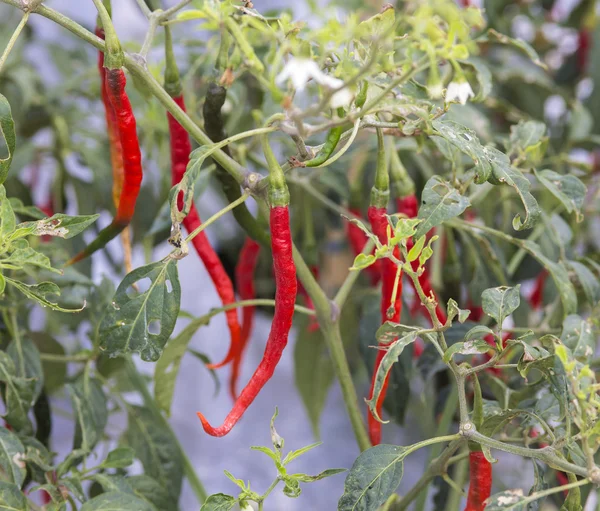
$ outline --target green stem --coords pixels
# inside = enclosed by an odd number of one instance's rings
[[[180,452],[183,462],[184,473],[197,498],[200,505],[206,500],[208,495],[193,466],[176,436],[169,423],[165,418],[156,404],[147,387],[147,384],[137,370],[131,358],[126,358],[126,368],[129,379],[138,392],[142,395],[145,405],[153,414],[167,432],[171,435],[174,442]]]
[[[469,463],[468,459],[462,459],[456,466],[454,473],[455,484],[450,487],[449,495],[447,496],[446,501],[445,511],[452,511],[460,509],[460,502],[463,496],[462,490],[468,477]]]
[[[94,4],[95,5],[105,33],[105,54],[104,65],[109,69],[118,69],[122,67],[124,55],[116,32],[112,23],[110,15],[101,0],[93,0]]]
[[[86,363],[91,358],[91,354],[89,355],[61,355],[46,353],[41,353],[40,356],[41,360],[56,363],[61,363],[66,364],[72,362]]]
[[[342,284],[337,293],[333,301],[337,307],[341,310],[347,299],[352,289],[359,277],[361,272],[359,271],[350,271],[348,275]],[[372,250],[374,246],[373,240],[369,239],[365,245],[362,252],[364,254],[369,254]]]
[[[216,213],[198,227],[187,236],[185,240],[187,242],[189,242],[201,232],[225,214],[230,211],[243,202],[248,199],[249,195],[248,193],[244,193],[238,199]]]
[[[192,0],[182,0],[177,4],[165,10],[160,16],[160,20],[161,22],[167,19],[180,10],[184,7],[191,3]]]
[[[13,48],[19,36],[26,24],[28,20],[30,13],[28,10],[24,14],[21,20],[14,31],[10,39],[7,44],[5,49],[3,53],[0,57],[0,74],[4,64]]]

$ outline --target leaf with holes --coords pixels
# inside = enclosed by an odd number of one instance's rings
[[[176,380],[180,367],[181,361],[193,336],[200,327],[208,324],[209,318],[204,316],[191,322],[174,338],[169,342],[162,355],[156,364],[154,376],[154,391],[157,405],[169,415],[173,398]]]
[[[10,105],[6,97],[0,94],[0,133],[3,139],[3,143],[0,147],[0,185],[6,180],[14,154],[16,145],[16,141],[14,125]]]
[[[38,236],[55,236],[66,239],[69,239],[78,235],[98,219],[99,214],[89,215],[73,216],[57,213],[51,217],[33,222],[25,222],[17,225],[14,234],[10,237],[13,239],[31,235]]]
[[[422,203],[418,213],[418,218],[423,220],[418,226],[414,235],[414,239],[418,239],[426,234],[430,229],[439,225],[445,221],[460,215],[470,204],[469,199],[461,195],[455,188],[438,176],[434,176],[428,180],[423,191],[421,199]]]
[[[137,458],[141,461],[145,473],[154,479],[166,489],[172,499],[177,500],[181,491],[183,476],[183,463],[179,449],[175,442],[173,435],[166,430],[163,423],[155,418],[152,412],[145,408],[132,406],[129,410],[128,428],[126,432],[127,443],[135,452]]]
[[[406,455],[406,447],[381,444],[362,452],[354,463],[345,480],[344,492],[338,503],[338,511],[373,511],[379,508],[397,488],[401,481],[403,474],[403,460]]]
[[[180,306],[181,292],[176,261],[169,260],[150,264],[136,269],[127,275],[119,286],[113,298],[112,303],[108,305],[99,330],[100,348],[112,356],[124,353],[139,352],[142,359],[146,361],[157,361],[161,355],[164,347],[175,326]],[[137,283],[140,291],[135,290],[132,286]],[[143,286],[148,282],[150,286],[144,291]]]
[[[586,187],[580,179],[573,175],[563,175],[551,170],[538,171],[533,170],[540,183],[546,187],[563,205],[569,213],[575,212],[577,222],[581,222],[583,219],[582,209],[587,191]]]

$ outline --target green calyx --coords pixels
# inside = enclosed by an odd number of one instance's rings
[[[124,55],[117,35],[111,20],[111,17],[109,13],[110,6],[110,2],[106,2],[108,6],[108,10],[102,0],[93,0],[98,12],[99,26],[103,27],[105,35],[105,50],[104,67],[111,69],[120,69],[124,63]]]
[[[371,191],[371,198],[370,205],[379,208],[386,208],[389,201],[390,189],[388,168],[386,156],[384,140],[382,131],[379,127],[377,130],[378,148],[377,155],[376,172],[374,185]]]
[[[164,87],[165,89],[171,97],[179,97],[182,93],[182,88],[179,71],[177,65],[173,49],[171,30],[166,24],[164,28],[165,32],[165,54],[166,62],[164,76]]]
[[[290,196],[289,192],[283,171],[271,149],[267,135],[263,135],[261,139],[263,151],[266,159],[269,171],[269,179],[268,198],[270,206],[287,206],[290,200]]]

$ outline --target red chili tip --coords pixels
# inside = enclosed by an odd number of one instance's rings
[[[225,424],[217,428],[213,428],[206,419],[200,412],[197,412],[197,415],[201,422],[203,428],[206,433],[212,436],[216,437],[220,437],[225,436],[232,429]]]

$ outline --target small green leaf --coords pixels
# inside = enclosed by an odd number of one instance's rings
[[[300,482],[308,483],[313,482],[345,472],[348,470],[346,469],[339,468],[337,469],[328,469],[314,476],[312,476],[305,474],[297,473],[299,474],[291,474],[290,477],[295,479]]]
[[[14,125],[10,105],[4,95],[0,94],[0,133],[3,139],[3,143],[1,147],[2,151],[0,153],[0,186],[4,183],[7,177],[15,150],[16,144],[16,139]]]
[[[294,451],[292,451],[286,455],[285,459],[282,461],[283,465],[286,465],[303,454],[323,444],[321,442],[314,443]]]
[[[372,398],[366,401],[370,411],[376,419],[382,422],[377,412],[376,407],[380,395],[389,372],[393,364],[397,361],[405,347],[415,341],[417,336],[415,332],[410,332],[394,342],[389,347],[379,365],[373,387]]]
[[[460,215],[470,204],[469,199],[461,194],[454,188],[440,177],[436,175],[428,180],[423,191],[418,216],[422,221],[418,226],[414,235],[417,239],[426,234],[430,229],[439,225],[445,221]]]
[[[561,336],[561,340],[572,352],[574,357],[588,363],[595,351],[596,341],[593,327],[589,320],[585,320],[577,315],[568,315],[563,322],[563,330]]]
[[[530,120],[526,121],[522,120],[516,125],[511,126],[510,131],[509,146],[511,154],[524,155],[527,149],[538,144],[544,136],[546,131],[546,125],[542,122]]]
[[[490,349],[494,349],[486,341],[477,339],[472,341],[458,342],[449,347],[444,354],[443,361],[447,364],[456,354],[467,355],[473,355],[487,353]]]
[[[575,212],[577,222],[581,222],[583,218],[582,210],[587,190],[586,186],[582,183],[580,179],[571,174],[567,175],[562,175],[550,170],[544,170],[537,172],[534,168],[534,172],[539,181],[560,201],[569,213]]]
[[[509,287],[498,287],[485,290],[482,294],[482,306],[485,313],[495,319],[500,328],[506,318],[520,306],[520,284],[513,288]]]
[[[19,291],[32,300],[36,301],[41,305],[57,311],[68,313],[75,313],[80,312],[84,309],[86,304],[85,301],[82,307],[78,309],[67,309],[60,306],[55,302],[49,300],[48,296],[60,296],[60,288],[55,283],[49,282],[43,282],[37,285],[27,285],[13,279],[6,277],[6,282],[11,285],[17,288]]]
[[[207,499],[203,504],[200,511],[228,511],[232,509],[236,505],[237,501],[234,497],[226,494],[218,493],[220,494],[216,494],[210,495]]]
[[[390,245],[396,245],[402,241],[414,236],[417,225],[423,220],[412,218],[411,219],[405,218],[398,218],[393,230],[393,235],[390,241]]]
[[[540,60],[539,56],[533,47],[523,40],[512,38],[493,29],[489,29],[487,33],[479,38],[478,41],[484,41],[495,42],[506,45],[512,46],[525,53],[530,60],[538,66],[547,70],[547,66]]]
[[[8,511],[27,511],[30,509],[27,502],[28,502],[25,496],[17,485],[10,482],[0,481],[0,509]]]
[[[418,258],[422,251],[425,244],[426,238],[425,234],[419,238],[410,250],[407,255],[407,262],[413,262]]]
[[[30,339],[24,338],[19,340],[19,342],[11,341],[6,351],[14,362],[17,376],[32,381],[34,390],[32,398],[35,402],[40,394],[44,386],[44,374],[41,362],[40,354],[36,345]]]
[[[490,328],[483,325],[477,325],[469,330],[465,335],[465,341],[471,340],[475,338],[479,339],[483,339],[485,337],[490,334],[494,335],[494,332]]]
[[[129,466],[133,463],[134,459],[134,451],[129,447],[119,447],[108,454],[106,459],[103,461],[102,466],[105,468],[124,468]]]
[[[449,299],[447,306],[447,316],[449,321],[453,321],[458,314],[458,320],[461,324],[465,322],[468,318],[471,312],[470,310],[466,309],[464,310],[459,308],[457,302],[453,299]]]
[[[379,508],[397,488],[401,481],[403,474],[403,460],[406,455],[406,448],[392,445],[380,444],[361,453],[354,463],[345,480],[344,492],[338,503],[338,511],[373,511]]]
[[[224,473],[229,480],[230,478],[230,480],[244,491],[247,490],[247,489],[246,485],[243,480],[235,478],[229,471],[225,470],[224,469]]]
[[[3,427],[0,430],[0,467],[2,471],[2,479],[8,482],[13,483],[20,487],[25,479],[26,471],[25,460],[24,462],[25,449],[22,443],[14,433]]]
[[[14,232],[16,225],[16,219],[10,202],[6,196],[6,190],[4,186],[0,184],[0,240],[3,244],[7,242],[7,238]]]
[[[420,255],[419,256],[419,265],[420,267],[424,266],[427,261],[433,254],[433,250],[431,247],[432,243],[436,241],[440,238],[439,237],[438,235],[435,235],[430,238],[428,243],[426,247],[424,247]]]
[[[149,503],[134,496],[127,493],[119,492],[110,492],[108,493],[104,493],[88,501],[81,507],[81,511],[155,511],[155,508]]]
[[[76,216],[71,216],[58,213],[51,217],[33,222],[25,222],[16,226],[16,230],[10,239],[16,239],[20,237],[31,235],[38,236],[57,236],[65,239],[69,239],[76,236],[82,232],[99,218],[100,214]]]
[[[366,268],[373,264],[377,259],[375,255],[369,254],[361,254],[363,253],[357,255],[351,268],[349,269],[352,271],[361,270]]]
[[[25,248],[17,248],[7,257],[0,260],[0,266],[7,269],[16,270],[24,269],[28,265],[47,270],[55,273],[62,274],[62,271],[52,267],[50,260],[47,256],[37,251],[30,247]]]
[[[135,269],[124,278],[107,308],[99,330],[100,348],[112,356],[124,353],[139,352],[143,361],[154,361],[158,360],[166,343],[174,328],[179,311],[181,294],[176,261],[169,260],[154,263]],[[149,280],[149,288],[138,291],[131,286],[136,283],[140,286],[145,285]]]

